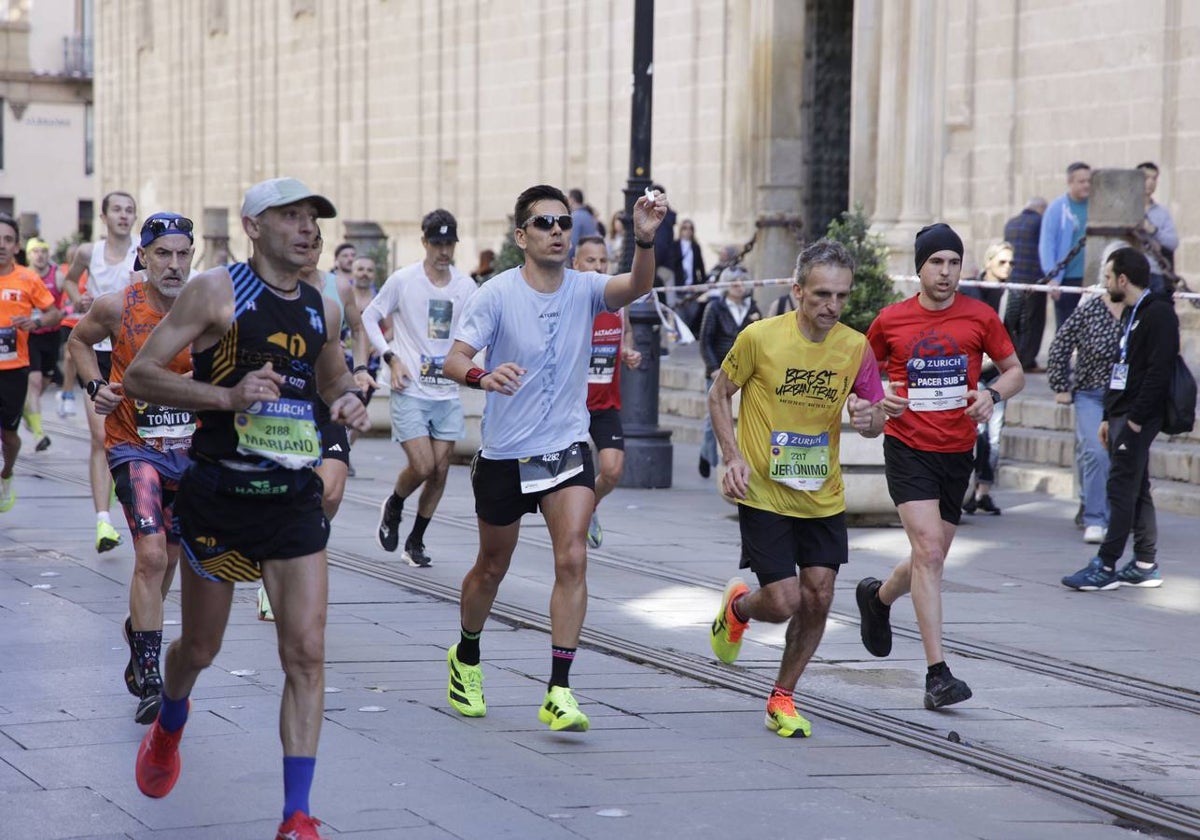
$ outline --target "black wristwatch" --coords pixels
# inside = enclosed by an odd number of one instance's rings
[[[382,356],[382,358],[385,363],[390,365],[392,361],[395,357],[395,353],[390,350],[386,350]]]
[[[984,389],[990,394],[990,395],[994,404],[1000,403],[1003,399],[999,392],[993,388],[988,387]]]
[[[653,248],[655,244],[654,240],[645,241],[641,240],[635,238],[635,244],[637,248],[645,249],[649,249]]]
[[[101,388],[109,384],[106,380],[100,379],[93,379],[86,384],[86,391],[89,398],[94,402],[100,389]]]

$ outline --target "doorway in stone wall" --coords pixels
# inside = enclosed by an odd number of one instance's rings
[[[805,200],[802,210],[804,227],[801,233],[805,241],[813,241],[824,234],[829,222],[848,209],[849,185],[853,0],[806,0],[805,54],[804,69],[805,88],[801,109],[804,155]]]

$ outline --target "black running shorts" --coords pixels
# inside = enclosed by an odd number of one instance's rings
[[[517,521],[526,513],[533,513],[539,510],[541,501],[545,496],[569,487],[583,486],[594,490],[595,473],[590,449],[586,443],[581,443],[583,458],[583,471],[549,490],[526,494],[521,492],[517,459],[494,460],[488,459],[477,453],[472,463],[471,478],[476,504],[476,514],[482,521],[495,526],[505,526]]]
[[[322,448],[322,458],[334,460],[349,464],[350,458],[350,446],[347,428],[342,424],[331,421],[320,426],[319,430]]]
[[[47,333],[31,333],[28,338],[28,346],[31,372],[39,372],[46,377],[50,377],[54,375],[57,369],[61,339],[58,329]]]
[[[792,517],[739,504],[737,508],[742,542],[741,568],[748,568],[755,573],[761,587],[796,576],[797,568],[826,567],[836,571],[848,561],[848,532],[844,512],[827,517],[815,518]]]
[[[6,370],[0,370],[0,428],[10,431],[16,431],[20,426],[27,394],[28,380],[30,368],[25,367]]]
[[[598,451],[605,449],[613,449],[624,450],[624,433],[619,410],[614,408],[606,408],[590,412],[590,420],[589,433]]]
[[[198,575],[207,580],[241,582],[258,580],[261,576],[260,563],[266,560],[282,560],[314,554],[326,548],[330,528],[322,510],[323,483],[313,470],[274,470],[262,472],[244,472],[205,462],[195,462],[180,481],[174,508],[180,523],[183,550],[190,566]]]
[[[941,519],[956,526],[961,519],[962,505],[974,466],[974,452],[952,453],[927,452],[913,448],[888,434],[884,440],[885,474],[890,496],[897,506],[907,502],[938,499]]]

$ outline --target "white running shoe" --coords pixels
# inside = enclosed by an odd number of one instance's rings
[[[1084,529],[1083,541],[1088,544],[1098,544],[1103,543],[1106,537],[1106,528],[1098,525],[1089,525]]]

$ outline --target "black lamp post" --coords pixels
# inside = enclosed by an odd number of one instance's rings
[[[625,467],[620,486],[643,488],[666,488],[671,486],[673,454],[669,430],[659,429],[658,422],[660,348],[660,322],[653,302],[632,304],[628,309],[636,349],[643,355],[639,368],[624,371],[621,379],[622,417],[625,434]],[[650,176],[653,63],[654,0],[635,0],[630,156],[629,176],[625,190],[624,239],[620,270],[627,273],[631,268],[634,249],[632,219],[633,204],[652,182]]]

